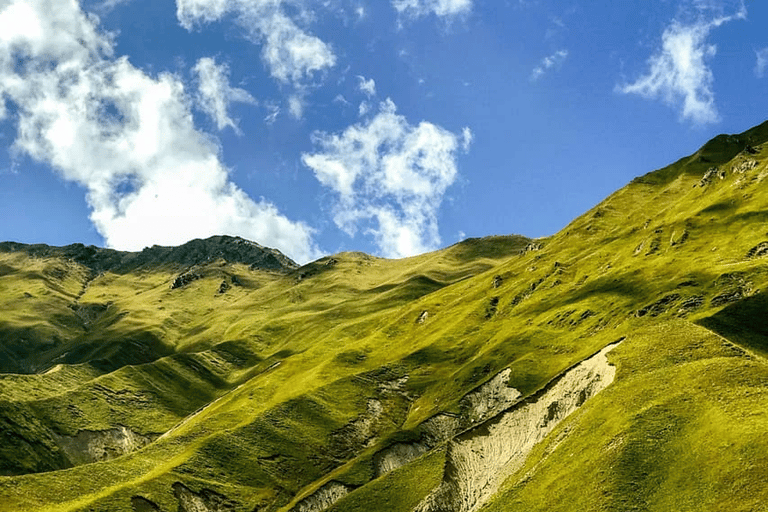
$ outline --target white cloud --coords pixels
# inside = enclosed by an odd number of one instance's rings
[[[568,50],[560,50],[544,58],[541,62],[532,72],[530,79],[533,81],[540,79],[548,70],[561,66],[562,64],[568,56]]]
[[[470,14],[473,7],[473,0],[392,0],[392,5],[400,15],[404,15],[410,18],[416,18],[434,14],[439,17],[447,18]]]
[[[755,51],[756,55],[755,75],[759,78],[762,78],[765,74],[766,68],[768,68],[768,47]]]
[[[627,94],[637,94],[645,98],[654,99],[660,98],[670,105],[680,108],[681,119],[688,119],[698,124],[713,123],[719,120],[713,88],[714,78],[707,62],[716,55],[716,46],[706,42],[712,30],[729,21],[746,18],[746,11],[743,4],[735,15],[726,16],[721,13],[721,6],[705,2],[700,2],[695,5],[701,11],[697,20],[690,23],[683,23],[676,20],[663,32],[661,49],[649,59],[649,71],[632,83],[617,87],[618,91]],[[704,17],[706,11],[719,11],[718,15],[711,20]]]
[[[436,248],[440,242],[437,218],[438,210],[447,189],[457,178],[456,160],[460,149],[468,147],[471,132],[466,129],[461,137],[425,121],[415,126],[409,124],[403,116],[397,114],[395,104],[389,99],[381,104],[380,111],[369,120],[349,127],[340,134],[316,133],[313,138],[318,152],[301,156],[304,164],[311,169],[322,184],[335,192],[334,219],[336,225],[353,237],[359,229],[373,236],[384,256],[391,257],[402,257],[420,253]]]
[[[271,125],[275,122],[281,111],[280,107],[275,104],[271,103],[266,105],[266,107],[268,112],[267,116],[265,116],[264,120],[267,125]]]
[[[262,57],[272,77],[279,82],[302,90],[314,75],[335,65],[336,57],[329,45],[302,29],[296,22],[308,17],[296,13],[292,19],[287,13],[283,0],[176,0],[178,18],[181,25],[188,30],[192,30],[200,25],[217,21],[229,14],[234,15],[238,23],[255,43],[262,45]]]
[[[376,96],[376,85],[374,79],[367,79],[362,76],[358,76],[359,86],[359,90],[365,94],[369,97]]]
[[[214,59],[206,57],[199,60],[192,70],[197,79],[198,91],[196,99],[199,106],[216,124],[219,130],[229,127],[239,133],[236,121],[231,118],[228,113],[229,104],[235,102],[251,104],[256,104],[256,100],[244,89],[230,87],[228,78],[229,70],[226,64],[217,65]]]
[[[362,117],[366,115],[370,112],[371,108],[371,104],[368,101],[364,101],[360,103],[358,110],[359,116]]]
[[[474,135],[469,127],[465,127],[462,129],[461,144],[463,151],[467,152],[469,149],[474,139]]]
[[[104,12],[108,12],[112,10],[121,5],[129,3],[134,0],[105,0],[95,7],[99,11]]]
[[[13,150],[53,167],[62,177],[86,187],[92,222],[110,247],[134,251],[153,244],[180,244],[192,238],[221,234],[239,235],[282,250],[302,262],[316,255],[310,227],[287,219],[267,200],[254,201],[229,180],[228,171],[219,158],[217,143],[195,128],[182,81],[178,77],[166,73],[153,77],[134,67],[126,58],[112,58],[112,41],[98,31],[97,20],[84,13],[76,0],[15,0],[0,8],[0,98],[14,105],[17,132]]]

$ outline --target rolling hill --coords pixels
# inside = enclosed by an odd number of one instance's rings
[[[340,253],[300,267],[277,251],[233,236],[196,240],[176,248],[153,247],[134,254],[77,245],[58,248],[5,242],[0,252],[0,511],[297,511],[495,511],[566,510],[751,511],[768,509],[768,364],[768,122],[739,135],[720,135],[680,161],[634,180],[551,237],[498,236],[467,240],[437,252],[392,261],[358,253]]]

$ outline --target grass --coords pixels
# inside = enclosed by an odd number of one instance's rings
[[[520,236],[469,240],[437,252],[401,260],[386,260],[358,253],[341,253],[287,273],[253,270],[244,264],[213,260],[190,268],[170,265],[97,275],[69,261],[0,252],[0,326],[5,374],[0,375],[0,420],[10,444],[0,445],[4,472],[31,474],[0,478],[2,506],[14,511],[131,510],[130,498],[140,495],[171,511],[178,506],[171,488],[177,481],[196,491],[209,488],[236,502],[235,510],[285,510],[333,478],[356,488],[332,510],[409,510],[442,478],[442,448],[375,480],[371,464],[376,453],[397,440],[418,437],[418,425],[439,412],[460,412],[460,398],[505,368],[511,369],[509,384],[528,396],[568,367],[624,336],[627,340],[610,355],[618,367],[617,381],[566,421],[534,451],[524,468],[507,481],[488,510],[633,510],[751,509],[766,499],[762,486],[768,447],[759,435],[766,428],[763,304],[768,277],[763,258],[748,256],[768,235],[759,229],[768,207],[763,181],[767,174],[764,126],[735,139],[719,138],[694,155],[633,182],[549,238],[536,241],[541,249],[524,251],[531,241]],[[51,435],[112,428],[120,424],[145,434],[170,432],[138,452],[111,461],[62,470]],[[714,164],[728,171],[725,179],[698,187],[702,175]],[[189,271],[202,277],[181,288],[170,289],[175,277]],[[753,158],[759,165],[743,174],[730,170]],[[746,142],[760,150],[756,155],[740,152]],[[720,336],[747,348],[746,354]],[[738,295],[740,302],[721,302]]]

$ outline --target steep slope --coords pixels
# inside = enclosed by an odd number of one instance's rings
[[[765,180],[768,174],[768,124],[738,135],[717,137],[692,156],[633,181],[547,240],[503,237],[467,241],[431,254],[392,262],[357,253],[335,255],[294,270],[264,271],[225,258],[194,262],[194,267],[141,266],[121,273],[107,270],[74,296],[84,265],[67,257],[30,258],[26,251],[9,251],[3,259],[2,296],[21,293],[32,282],[46,299],[31,307],[8,298],[8,319],[69,333],[55,314],[73,304],[109,304],[104,315],[90,324],[94,338],[71,338],[68,346],[84,355],[40,374],[1,376],[0,414],[10,445],[0,455],[6,474],[50,472],[0,478],[0,495],[7,510],[164,510],[308,511],[397,510],[757,510],[768,498],[764,485],[768,451],[763,434],[768,424],[768,375],[763,357],[766,335],[763,289],[768,285]],[[126,332],[152,333],[168,352],[137,365],[124,358],[104,358],[96,339],[117,340]],[[50,264],[72,267],[60,281],[34,279]]]

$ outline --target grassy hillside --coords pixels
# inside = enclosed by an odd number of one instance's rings
[[[3,244],[0,248],[0,426],[0,511],[103,511],[199,510],[278,511],[428,510],[433,490],[470,474],[493,480],[493,495],[466,507],[455,500],[443,510],[758,510],[768,499],[764,486],[768,449],[762,435],[768,425],[768,333],[765,292],[768,281],[768,200],[764,181],[768,174],[768,124],[737,136],[719,136],[691,156],[633,181],[552,237],[536,240],[510,236],[469,240],[437,252],[401,260],[386,260],[358,253],[341,253],[298,268],[280,254],[221,237],[177,249],[155,248],[136,255]],[[552,429],[525,457],[512,453],[497,466],[460,468],[457,455],[469,438],[482,444],[504,422],[538,406],[588,358],[622,339],[607,356],[616,374],[601,392],[582,393],[572,414],[550,404],[534,427]]]

